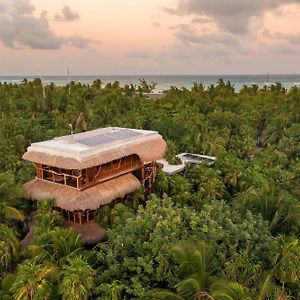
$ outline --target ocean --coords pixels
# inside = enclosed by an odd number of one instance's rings
[[[129,76],[121,75],[105,76],[101,75],[85,76],[70,76],[70,80],[87,84],[91,83],[97,79],[101,79],[104,85],[109,82],[119,81],[121,85],[130,84],[139,85],[139,78],[143,78],[148,82],[153,82],[158,83],[154,92],[160,92],[167,89],[171,86],[191,88],[194,82],[198,83],[202,83],[206,86],[217,83],[218,79],[222,78],[225,82],[230,81],[234,86],[237,92],[245,85],[257,84],[259,87],[263,87],[269,80],[269,84],[280,82],[288,89],[294,86],[300,86],[300,74],[288,74],[282,75],[278,74],[269,76],[265,75],[144,75],[127,75]],[[0,82],[14,83],[19,84],[25,78],[31,80],[37,77],[41,77],[46,85],[52,82],[58,85],[65,85],[68,81],[68,76],[0,76]]]

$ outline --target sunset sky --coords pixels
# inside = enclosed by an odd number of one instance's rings
[[[300,0],[85,0],[0,0],[0,75],[56,75],[65,74],[69,65],[72,74],[84,75],[137,74],[254,74],[263,73],[300,73]]]

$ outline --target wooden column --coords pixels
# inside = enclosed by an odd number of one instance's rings
[[[144,162],[142,162],[142,183],[144,183],[145,173]]]
[[[43,179],[43,165],[39,163],[35,163],[36,173],[36,177],[42,179]]]

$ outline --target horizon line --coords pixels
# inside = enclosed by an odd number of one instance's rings
[[[289,75],[300,76],[300,73],[273,73],[268,72],[264,73],[219,73],[197,74],[70,74],[69,76],[72,77],[81,77],[79,76],[88,77],[145,77],[158,76],[165,77],[188,76],[265,76],[270,75],[268,76]],[[13,74],[15,75],[0,74],[0,77],[24,77],[22,78],[31,77],[39,78],[46,77],[68,77],[68,75],[69,74]]]

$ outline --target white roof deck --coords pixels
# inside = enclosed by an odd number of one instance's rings
[[[204,163],[210,166],[214,165],[216,158],[217,157],[202,155],[198,154],[186,153],[183,153],[176,155],[179,159],[180,158],[183,163],[187,163],[196,164]]]
[[[162,171],[168,175],[172,175],[180,173],[185,170],[185,165],[184,163],[179,165],[173,165],[169,164],[167,160],[163,159],[158,161],[157,162],[163,165]]]
[[[182,164],[177,165],[173,165],[169,164],[167,160],[163,159],[162,159],[157,162],[163,165],[162,171],[168,175],[172,175],[180,173],[185,170],[185,165],[189,163],[190,164],[197,164],[204,163],[208,165],[208,166],[212,166],[215,163],[216,157],[197,154],[187,153],[181,153],[177,155],[176,156],[181,159],[182,163]]]
[[[53,139],[45,141],[33,143],[31,145],[27,150],[29,152],[36,152],[65,157],[70,157],[76,159],[81,160],[100,153],[118,149],[124,147],[131,145],[138,144],[156,139],[161,136],[155,131],[151,131],[114,127],[109,127],[76,134],[53,138]]]

